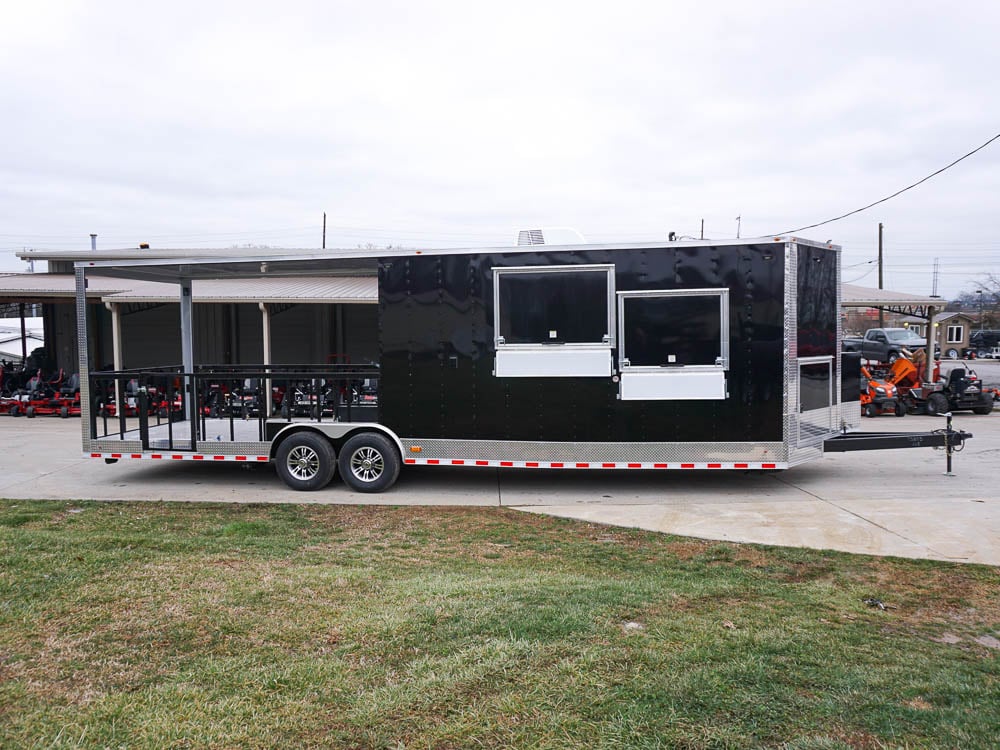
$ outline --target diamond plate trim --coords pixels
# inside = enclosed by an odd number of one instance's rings
[[[640,463],[768,462],[784,462],[786,458],[785,446],[779,442],[753,443],[671,443],[667,442],[647,443],[606,442],[600,443],[454,440],[403,438],[404,456],[448,460],[479,459],[489,461],[512,461]],[[412,447],[420,447],[419,452],[410,451]]]

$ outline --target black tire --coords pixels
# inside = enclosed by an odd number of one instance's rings
[[[907,413],[907,409],[905,404],[901,400],[897,400],[895,406],[894,413],[896,417],[905,417]]]
[[[60,409],[60,417],[64,419],[68,418],[69,416],[69,411],[68,407],[64,406],[63,405]]]
[[[979,406],[973,408],[973,412],[978,415],[987,415],[991,413],[993,409],[993,399],[988,395],[984,394],[981,398]]]
[[[899,353],[894,351],[890,351],[887,356],[887,363],[891,365],[899,358]]]
[[[927,414],[934,416],[946,413],[949,411],[947,398],[941,393],[932,393],[928,398],[926,405],[927,410]]]
[[[336,453],[331,443],[324,436],[310,432],[302,432],[290,436],[282,442],[276,453],[275,464],[278,475],[290,488],[300,491],[313,491],[321,489],[330,483],[336,471],[337,465]]]
[[[985,359],[989,357],[989,353],[987,350],[981,349],[977,351],[977,358],[980,359]]]
[[[870,418],[873,418],[877,416],[877,409],[873,403],[867,403],[864,408],[864,415]]]
[[[22,410],[18,404],[15,404],[10,407],[9,415],[13,417],[18,417],[22,415]]]
[[[945,353],[949,359],[955,360],[959,358],[959,351],[953,348],[949,348]]]
[[[393,485],[398,477],[401,461],[395,445],[385,436],[377,433],[367,432],[352,436],[342,447],[338,463],[342,479],[349,488],[357,492],[372,493],[384,491]]]
[[[36,417],[35,408],[32,406],[28,406],[25,412],[25,416],[30,419]]]

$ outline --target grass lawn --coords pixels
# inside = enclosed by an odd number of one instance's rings
[[[700,541],[561,520],[495,508],[458,509],[327,506],[244,506],[0,501],[0,748],[98,747],[597,748],[996,748],[1000,734],[1000,576],[995,568]],[[862,602],[873,596],[889,606],[884,610]]]

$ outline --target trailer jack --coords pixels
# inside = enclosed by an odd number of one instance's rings
[[[952,413],[943,414],[947,419],[945,429],[922,432],[900,432],[854,433],[848,434],[845,430],[842,434],[824,441],[824,452],[838,452],[930,447],[935,448],[944,448],[946,453],[946,476],[954,476],[952,469],[953,454],[962,450],[965,441],[973,437],[972,433],[952,429]]]

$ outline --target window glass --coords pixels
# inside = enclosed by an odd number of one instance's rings
[[[720,299],[718,295],[701,296],[624,297],[624,318],[622,327],[624,356],[632,367],[642,367],[700,365],[714,365],[721,354],[721,330]]]
[[[948,326],[947,333],[947,339],[948,343],[960,343],[963,339],[962,330],[962,326]]]
[[[602,343],[608,334],[608,272],[604,270],[499,273],[497,279],[499,291],[499,334],[506,344]]]
[[[826,363],[800,365],[800,388],[801,410],[805,412],[831,406],[831,366]]]

